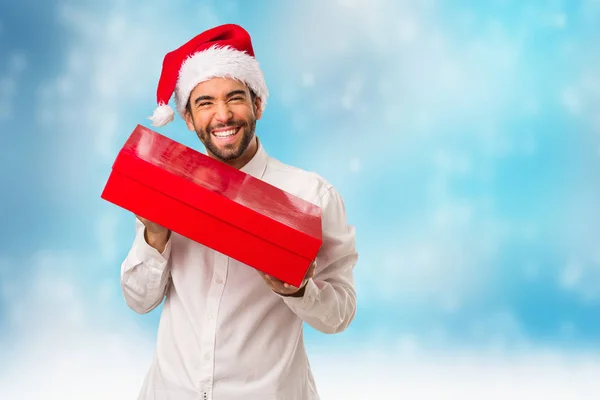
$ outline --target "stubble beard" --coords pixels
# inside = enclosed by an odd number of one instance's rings
[[[247,150],[255,135],[256,120],[252,118],[248,121],[231,121],[227,126],[232,126],[241,127],[238,135],[242,135],[241,139],[238,144],[233,144],[222,147],[217,146],[213,141],[212,131],[226,126],[225,125],[220,125],[211,127],[207,130],[196,128],[197,135],[208,151],[221,161],[229,161],[237,159]]]

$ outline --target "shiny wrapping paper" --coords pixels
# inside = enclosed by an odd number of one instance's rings
[[[105,200],[168,228],[175,232],[294,286],[299,286],[322,244],[321,229],[321,209],[315,205],[144,127],[138,124],[120,151],[101,196]]]

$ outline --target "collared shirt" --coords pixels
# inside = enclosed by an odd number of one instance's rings
[[[313,400],[319,397],[304,346],[303,327],[304,322],[323,333],[332,334],[345,330],[355,316],[356,304],[353,271],[358,256],[355,247],[355,229],[347,224],[343,200],[335,188],[320,176],[282,163],[268,156],[259,140],[257,154],[240,170],[322,207],[323,244],[317,256],[315,274],[306,284],[303,297],[281,296],[270,289],[256,270],[227,256],[173,232],[162,254],[147,244],[144,238],[144,225],[136,218],[136,235],[132,246],[121,267],[121,285],[128,306],[139,313],[146,313],[154,309],[165,299],[158,330],[156,353],[140,392],[139,400],[239,400]]]

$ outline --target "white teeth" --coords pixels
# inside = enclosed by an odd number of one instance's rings
[[[238,128],[236,128],[225,131],[223,131],[216,133],[215,131],[214,135],[220,138],[222,138],[234,135],[236,133],[237,129]]]

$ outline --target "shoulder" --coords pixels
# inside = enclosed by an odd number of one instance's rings
[[[324,198],[328,196],[333,192],[335,193],[335,189],[331,183],[322,176],[315,172],[306,170],[284,163],[279,160],[269,156],[263,179],[267,182],[285,191],[318,205],[322,205]]]
[[[286,164],[276,159],[269,157],[263,178],[263,180],[282,190],[319,206],[322,211],[322,219],[324,234],[329,237],[336,237],[338,241],[343,236],[351,239],[353,232],[353,228],[347,224],[346,217],[346,211],[344,201],[341,195],[329,181],[317,173]]]

